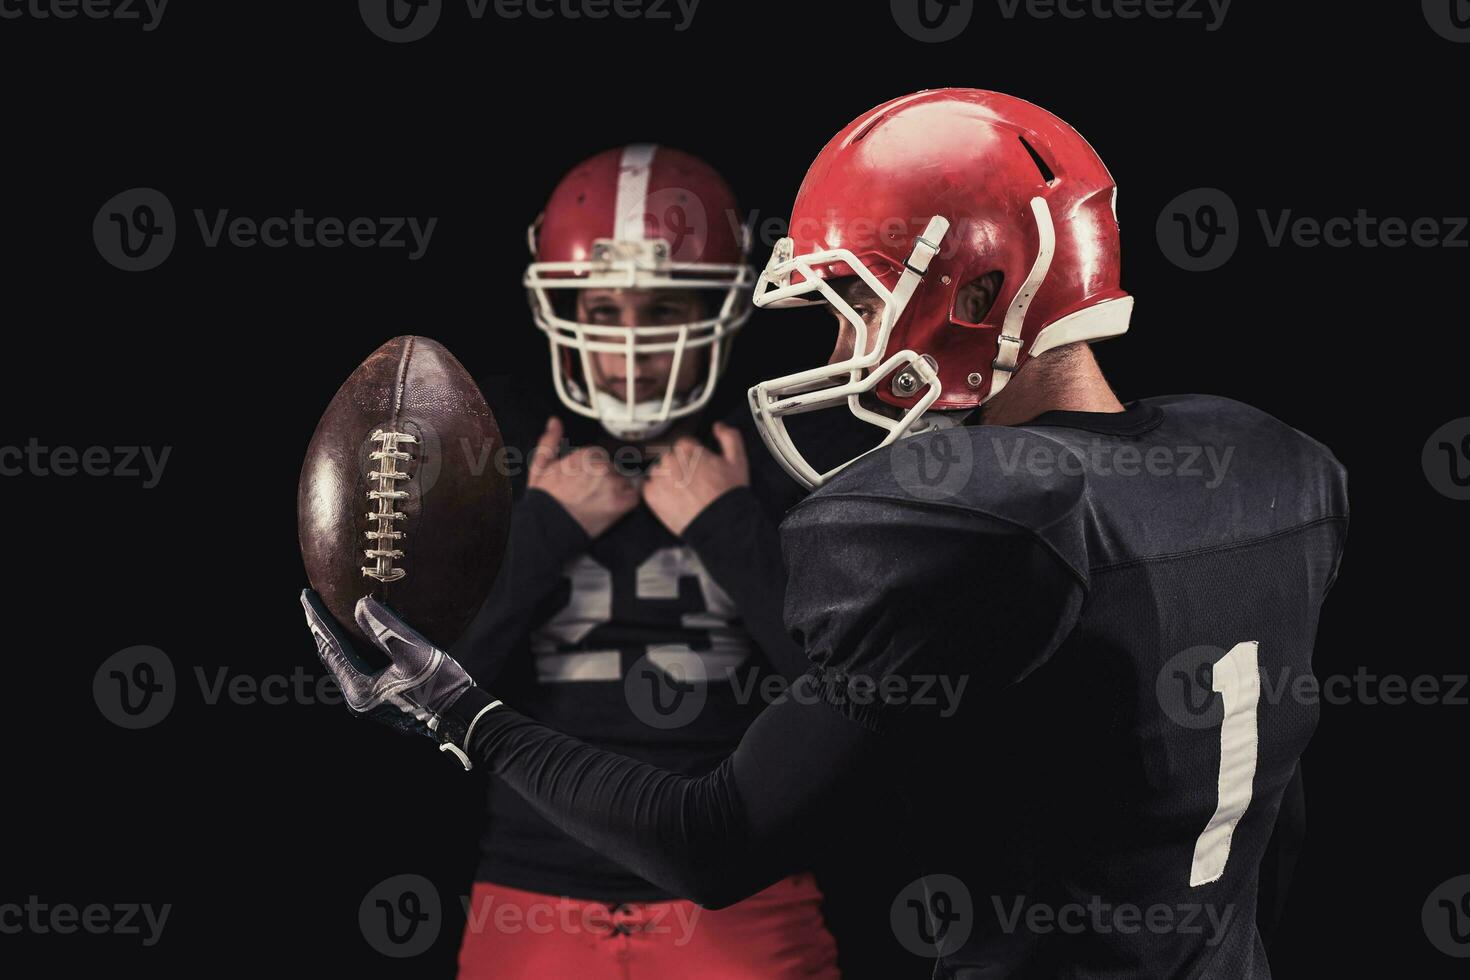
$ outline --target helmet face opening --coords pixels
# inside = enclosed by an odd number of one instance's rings
[[[624,440],[639,441],[661,435],[676,420],[698,413],[708,402],[727,363],[732,338],[749,317],[753,271],[745,262],[750,236],[740,225],[733,195],[716,172],[701,161],[677,151],[649,145],[633,145],[594,156],[567,174],[528,236],[534,258],[523,277],[535,323],[547,337],[554,385],[559,399],[573,413],[599,420],[607,431]],[[591,291],[697,294],[705,299],[700,315],[681,322],[595,322],[577,314],[578,297]],[[647,383],[648,363],[668,364],[657,392]]]
[[[576,315],[578,294],[607,289],[624,289],[567,280],[538,281],[534,265],[525,280],[532,297],[533,318],[548,340],[554,386],[562,403],[575,413],[599,420],[613,436],[635,442],[662,434],[672,422],[699,412],[707,403],[728,360],[732,338],[749,317],[748,288],[753,277],[747,267],[728,274],[722,290],[699,289],[699,294],[713,314],[685,322],[635,325],[589,322]],[[640,278],[637,292],[669,291],[687,297],[691,281],[682,279],[654,285]],[[658,378],[649,379],[649,363],[659,365]],[[589,278],[594,282],[607,282],[609,277],[600,272]],[[656,392],[650,390],[651,381],[661,381]]]
[[[876,449],[890,444],[908,432],[941,395],[941,384],[929,361],[912,351],[903,349],[885,357],[894,329],[938,250],[949,225],[945,219],[935,216],[918,239],[901,275],[892,290],[853,252],[837,248],[795,256],[793,239],[784,239],[775,246],[771,260],[756,285],[754,305],[778,309],[825,302],[854,329],[853,355],[847,359],[759,384],[750,389],[749,396],[758,427],[770,451],[793,478],[810,489],[820,485],[846,465],[819,474],[796,447],[784,423],[785,416],[845,405],[855,417],[888,431]],[[857,276],[883,306],[874,329],[818,269],[841,269]],[[861,401],[891,375],[911,378],[912,389],[904,394],[913,401],[898,418],[867,408]]]

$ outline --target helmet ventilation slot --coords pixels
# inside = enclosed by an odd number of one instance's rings
[[[1037,167],[1045,183],[1049,185],[1055,182],[1056,175],[1041,156],[1023,136],[1017,137]]]

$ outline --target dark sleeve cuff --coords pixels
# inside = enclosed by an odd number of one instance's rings
[[[442,715],[438,732],[441,742],[450,743],[467,752],[470,728],[486,707],[496,703],[496,699],[477,686],[472,686],[462,694],[458,698]]]
[[[745,538],[751,518],[764,520],[767,516],[750,486],[734,487],[714,500],[687,525],[682,536],[683,540],[703,556],[707,549],[718,550],[722,542],[732,535]]]

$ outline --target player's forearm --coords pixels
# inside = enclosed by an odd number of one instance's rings
[[[706,776],[692,778],[646,765],[566,737],[503,706],[481,712],[492,700],[476,688],[450,711],[465,729],[473,721],[468,754],[518,792],[549,821],[583,843],[672,892],[716,909],[748,896],[801,867],[809,857],[808,829],[822,824],[824,815],[846,805],[845,791],[867,789],[868,776],[881,779],[885,753],[879,737],[854,724],[815,697],[805,677],[794,685],[790,696],[761,713],[730,758]]]
[[[779,872],[762,877],[748,854],[741,806],[729,761],[697,780],[601,750],[550,729],[504,706],[483,715],[473,730],[470,755],[515,790],[552,823],[576,839],[671,892],[709,907],[722,907],[747,896],[779,877]]]

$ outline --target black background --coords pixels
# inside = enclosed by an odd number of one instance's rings
[[[1098,349],[1121,397],[1208,391],[1247,400],[1323,440],[1349,467],[1354,515],[1347,559],[1319,631],[1317,674],[1463,674],[1465,507],[1430,488],[1419,455],[1435,428],[1466,413],[1465,248],[1268,248],[1255,211],[1313,216],[1464,216],[1463,97],[1470,48],[1438,37],[1416,3],[1360,11],[1350,6],[1238,2],[1219,31],[1185,20],[1008,19],[984,2],[960,39],[931,45],[905,36],[883,2],[705,2],[685,32],[667,21],[473,20],[454,2],[428,39],[394,46],[366,30],[354,3],[175,3],[153,32],[123,21],[0,19],[0,75],[4,84],[4,445],[172,447],[163,481],[26,475],[2,480],[7,597],[5,839],[0,901],[172,903],[162,942],[148,949],[132,936],[0,935],[0,965],[199,975],[450,975],[460,927],[453,907],[436,948],[418,959],[390,961],[367,947],[356,922],[361,896],[390,874],[425,874],[449,897],[467,889],[480,787],[425,743],[350,722],[336,706],[206,703],[194,670],[259,678],[317,667],[295,596],[303,583],[293,504],[300,457],[321,410],[352,367],[389,336],[413,332],[440,338],[486,385],[543,386],[546,357],[520,288],[526,226],[563,170],[594,151],[635,140],[666,142],[710,159],[761,217],[784,217],[806,165],[830,136],[866,108],[916,88],[957,85],[999,89],[1050,107],[1091,139],[1119,182],[1125,285],[1139,300],[1131,333]],[[1348,967],[1363,975],[1459,976],[1464,966],[1432,949],[1419,921],[1429,891],[1470,867],[1463,812],[1465,706],[1328,705],[1306,760],[1311,830],[1274,967],[1285,978]],[[409,262],[403,249],[205,248],[193,210],[266,218],[299,209],[318,217],[413,215],[440,219],[426,256]],[[137,733],[109,725],[92,701],[91,678],[107,655],[139,643],[164,649],[180,674],[179,700],[164,723]],[[1213,273],[1185,273],[1160,252],[1154,222],[1171,198],[1195,187],[1221,187],[1240,207],[1244,238],[1232,261]],[[179,244],[161,268],[129,275],[101,260],[90,227],[104,201],[133,186],[165,192],[180,218]],[[742,336],[722,398],[822,355],[831,338],[799,317],[758,313]],[[975,757],[975,784],[983,802],[984,756]],[[537,404],[494,408],[538,417]]]

